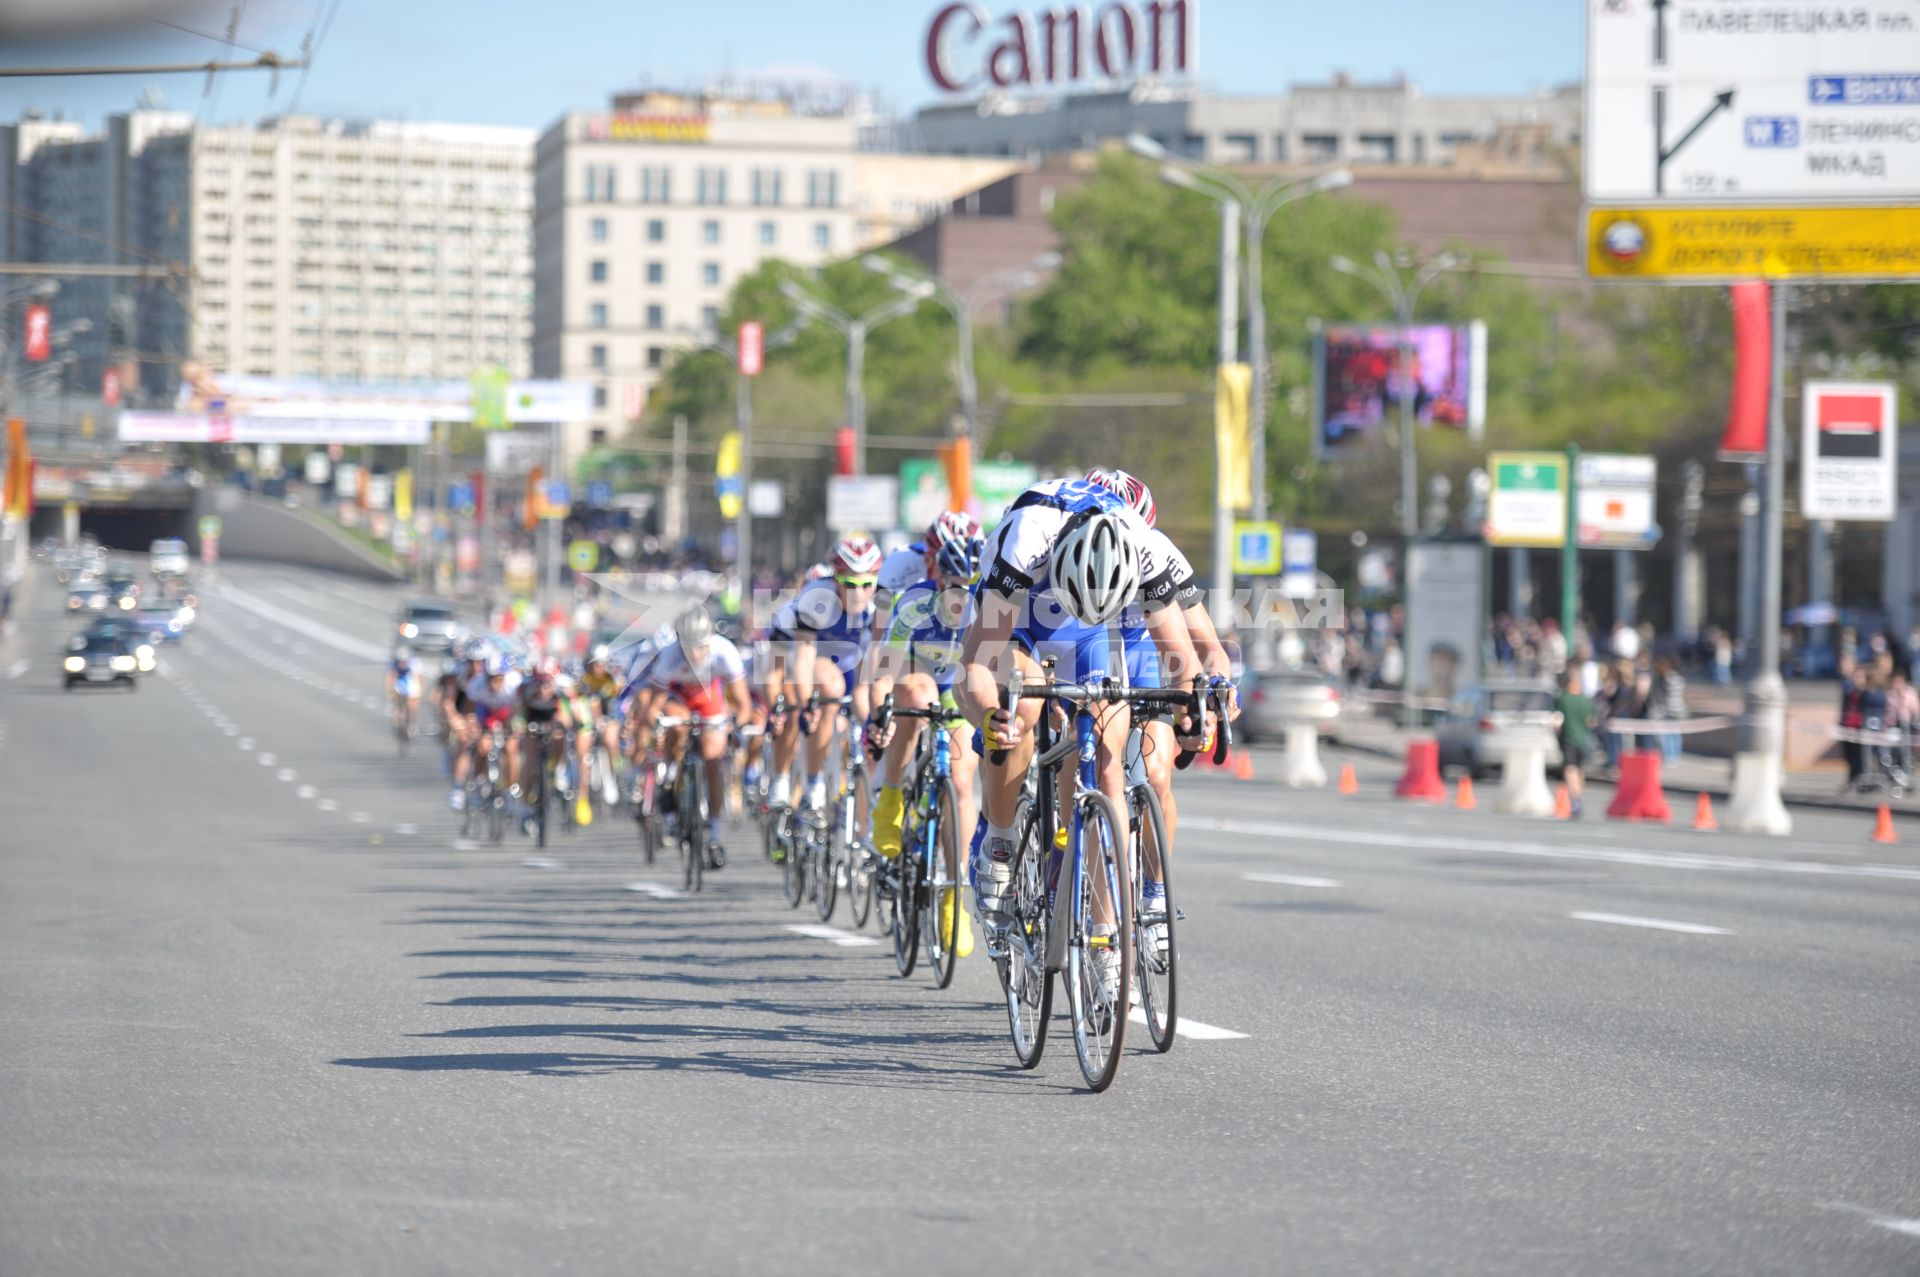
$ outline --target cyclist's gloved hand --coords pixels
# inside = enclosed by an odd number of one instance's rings
[[[1229,721],[1237,721],[1241,711],[1237,686],[1231,680],[1217,676],[1210,680],[1210,687],[1223,690],[1226,710]]]
[[[1018,716],[1004,709],[996,709],[989,712],[981,724],[982,739],[989,752],[1012,748],[1021,741],[1023,733],[1023,725]]]

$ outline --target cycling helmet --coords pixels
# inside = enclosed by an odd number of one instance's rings
[[[1156,526],[1157,510],[1149,488],[1143,481],[1123,470],[1096,468],[1087,473],[1086,479],[1120,497],[1139,515],[1149,528]]]
[[[504,677],[508,671],[508,663],[504,656],[493,654],[485,658],[484,669],[487,678]]]
[[[604,643],[593,647],[588,660],[588,665],[596,662],[603,663],[610,658],[610,647]]]
[[[850,533],[839,541],[834,548],[829,564],[836,577],[845,576],[860,577],[871,576],[878,570],[883,557],[878,545],[864,533]]]
[[[694,649],[707,645],[713,637],[714,627],[711,617],[703,606],[695,606],[682,613],[675,623],[675,634],[684,652],[690,652]]]
[[[393,657],[395,663],[402,665],[410,664],[412,659],[412,651],[407,645],[400,645],[394,650]]]
[[[927,545],[935,549],[955,540],[965,543],[981,536],[980,524],[970,515],[960,511],[948,511],[942,513],[928,528]]]
[[[957,577],[971,582],[979,573],[985,546],[985,539],[976,533],[970,537],[957,537],[944,541],[935,554],[936,570],[942,576]]]
[[[1134,598],[1140,586],[1139,548],[1118,515],[1101,512],[1068,527],[1055,544],[1051,558],[1051,574],[1055,589],[1067,612],[1084,625],[1103,625],[1115,618]]]
[[[825,563],[816,563],[808,568],[803,579],[808,582],[830,578],[833,574],[833,568]]]

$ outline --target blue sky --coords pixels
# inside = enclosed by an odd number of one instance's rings
[[[609,92],[651,77],[683,82],[727,72],[794,78],[831,75],[880,92],[895,108],[907,110],[938,98],[922,64],[926,27],[942,0],[465,0],[343,0],[299,101],[305,113],[544,126],[564,110],[601,107]],[[1343,68],[1366,80],[1404,71],[1427,93],[1517,92],[1575,81],[1582,62],[1581,7],[1561,0],[1480,0],[1444,6],[1425,0],[1349,0],[1344,5],[1282,0],[1200,0],[1199,71],[1203,85],[1230,92],[1266,93]],[[249,119],[287,109],[296,76],[285,76],[272,96],[265,73],[222,76],[213,98],[203,96],[204,76],[0,79],[0,120],[33,105],[94,123],[152,87],[172,106],[215,120]],[[143,21],[109,35],[6,45],[0,65],[205,59],[223,52],[219,44]],[[248,0],[237,38],[243,43],[294,55],[323,0]],[[168,8],[175,21],[209,31],[223,31],[231,4],[179,0]],[[991,14],[1053,7],[1039,0],[1021,5],[985,0]]]

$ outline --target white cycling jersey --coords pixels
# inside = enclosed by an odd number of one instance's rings
[[[724,685],[745,677],[745,665],[740,651],[732,641],[721,635],[714,635],[709,641],[709,653],[704,674],[693,668],[682,645],[677,640],[662,650],[648,668],[645,676],[648,687],[665,690],[680,687],[706,686],[717,680]]]

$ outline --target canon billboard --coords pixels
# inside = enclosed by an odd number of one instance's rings
[[[1187,74],[1192,70],[1196,0],[1152,0],[1140,6],[1118,0],[1098,7],[1068,6],[1032,14],[1014,12],[996,19],[976,3],[945,4],[932,18],[926,37],[926,65],[932,81],[944,92],[963,93],[985,88],[1011,89],[1066,85],[1086,80],[1125,81],[1136,77]]]

